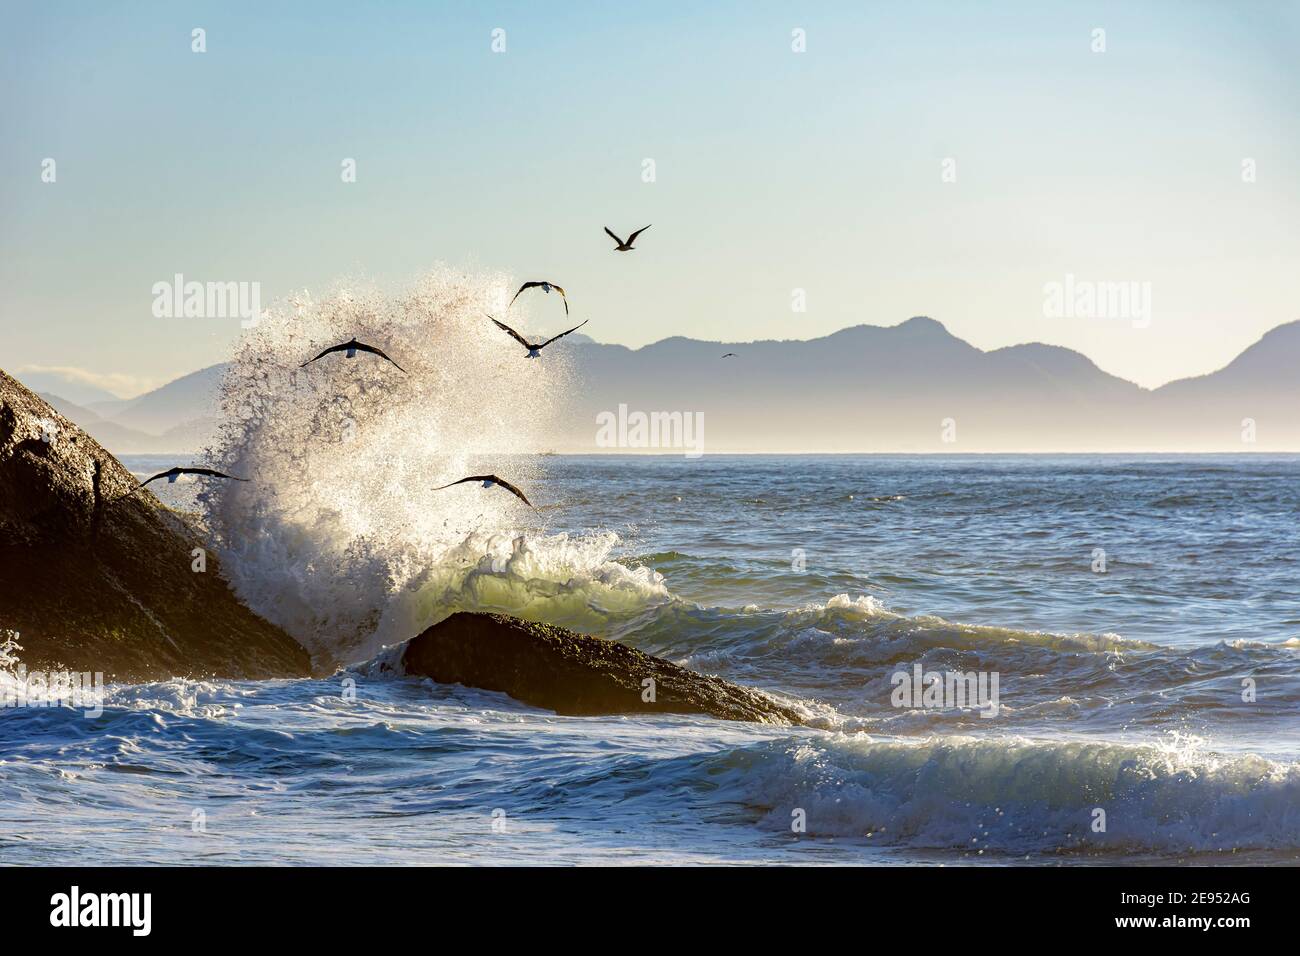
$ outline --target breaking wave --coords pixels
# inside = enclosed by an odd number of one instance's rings
[[[915,849],[956,849],[973,855],[1060,852],[1096,854],[1143,850],[1171,853],[1227,853],[1245,850],[1300,850],[1300,767],[1251,755],[1227,757],[1199,749],[1194,742],[1176,741],[1161,747],[1076,741],[1046,741],[1017,738],[941,737],[895,743],[855,735],[773,740],[712,755],[665,761],[647,780],[656,787],[701,788],[716,812],[736,806],[762,826],[790,834],[793,815],[801,809],[809,837],[855,837]]]
[[[303,293],[275,306],[242,340],[222,386],[223,426],[211,455],[219,468],[251,481],[221,483],[199,497],[227,576],[241,599],[308,647],[322,666],[360,661],[387,644],[405,640],[459,608],[493,609],[575,625],[590,624],[603,613],[635,608],[667,597],[661,578],[649,569],[631,570],[610,560],[618,538],[602,532],[577,538],[546,531],[550,495],[543,466],[573,377],[561,343],[533,362],[483,314],[504,313],[512,287],[504,274],[472,274],[439,265],[401,295],[350,285],[319,300]],[[435,488],[467,475],[494,472],[522,487],[539,508],[534,512],[505,491],[467,484],[439,491]],[[407,372],[364,352],[351,360],[337,353],[300,369],[324,348],[353,337],[384,350]],[[544,326],[529,322],[520,302],[510,320],[522,330],[541,332]]]

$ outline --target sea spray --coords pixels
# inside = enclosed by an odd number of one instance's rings
[[[251,607],[302,641],[322,664],[356,662],[383,646],[405,640],[458,608],[482,607],[562,618],[599,603],[637,602],[664,592],[652,572],[631,572],[609,560],[617,539],[603,534],[580,540],[546,533],[547,506],[555,503],[539,453],[553,446],[573,382],[564,347],[549,348],[541,361],[528,361],[484,315],[504,311],[512,285],[504,274],[470,274],[439,265],[400,295],[352,285],[319,299],[303,294],[275,304],[242,339],[222,385],[223,425],[211,456],[219,468],[251,480],[224,483],[199,497],[234,589]],[[538,508],[535,512],[501,490],[470,484],[434,490],[467,475],[494,472],[524,488]],[[407,374],[375,356],[333,354],[300,368],[327,347],[354,337],[386,352]],[[510,321],[527,334],[544,332],[517,307]]]
[[[17,655],[23,648],[19,642],[21,634],[10,629],[0,629],[0,710],[11,708],[35,708],[68,707],[84,710],[87,717],[102,716],[105,693],[105,681],[103,672],[82,672],[62,670],[29,670]]]

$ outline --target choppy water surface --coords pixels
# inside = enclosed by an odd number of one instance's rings
[[[1300,479],[1300,459],[1214,457],[703,457],[546,458],[530,464],[529,492],[540,511],[504,511],[443,538],[422,566],[372,538],[363,563],[331,578],[317,567],[324,554],[354,552],[333,515],[285,541],[226,540],[225,561],[242,560],[236,587],[246,601],[348,671],[328,679],[261,683],[169,683],[111,688],[103,715],[91,718],[67,707],[0,710],[0,862],[824,862],[931,863],[1300,862]],[[377,679],[359,664],[378,649],[460,608],[489,608],[574,626],[794,700],[809,713],[809,728],[768,728],[686,717],[561,718],[491,694],[412,679]],[[892,674],[921,669],[998,675],[999,711],[894,707]],[[470,515],[488,490],[464,488],[456,506]],[[142,474],[175,462],[140,457],[127,463]],[[330,645],[330,621],[344,621],[348,640]],[[195,504],[181,483],[159,492]],[[346,676],[357,681],[355,702],[340,693]],[[1105,810],[1106,832],[1093,831],[1097,809]]]

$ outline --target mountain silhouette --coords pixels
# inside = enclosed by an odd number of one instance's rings
[[[933,318],[915,317],[891,327],[857,325],[817,339],[735,343],[671,337],[637,349],[598,343],[579,333],[564,345],[577,377],[563,432],[553,444],[557,452],[671,452],[675,449],[597,446],[597,415],[626,411],[703,413],[705,452],[1205,452],[1300,451],[1300,320],[1275,327],[1220,370],[1149,390],[1103,371],[1082,354],[1063,347],[1031,343],[984,351],[958,338]],[[194,372],[133,400],[93,401],[80,408],[51,395],[48,399],[111,449],[120,453],[195,451],[207,442],[217,422],[216,398],[224,363]]]
[[[952,335],[939,321],[918,316],[893,327],[859,325],[807,341],[703,342],[675,336],[636,350],[584,342],[572,347],[581,380],[572,427],[557,451],[597,451],[595,417],[625,404],[629,411],[703,412],[706,452],[847,452],[1300,451],[1300,321],[1278,327],[1219,372],[1149,390],[1105,372],[1078,351],[1036,343],[983,351]],[[1255,421],[1255,442],[1243,441],[1243,419]],[[720,354],[738,353],[721,364]]]

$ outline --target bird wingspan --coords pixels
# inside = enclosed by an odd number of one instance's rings
[[[585,320],[580,325],[570,329],[555,336],[538,346],[538,348],[543,348],[553,342],[575,331],[585,325],[590,320]]]
[[[486,316],[498,327],[509,334],[509,335],[526,348],[530,349],[533,347],[519,333],[507,325],[497,320],[490,315]]]
[[[531,507],[534,507],[524,494],[517,487],[494,474],[488,475],[472,475],[432,490],[442,490],[460,484],[470,482],[490,482],[506,489]]]
[[[189,474],[216,477],[246,482],[248,479],[239,478],[214,469],[201,467],[174,467],[151,477],[142,482],[138,487],[143,487],[154,480],[175,475]]]
[[[604,227],[604,231],[621,246],[625,244],[622,239],[621,239],[607,227]]]

